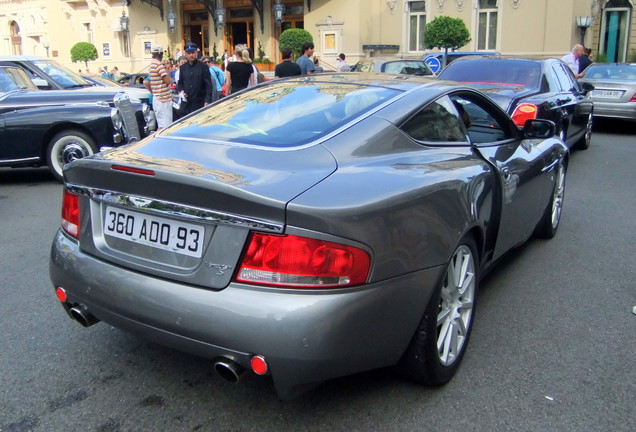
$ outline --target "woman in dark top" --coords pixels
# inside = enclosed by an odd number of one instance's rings
[[[236,61],[230,62],[227,67],[225,72],[227,85],[230,94],[241,90],[248,87],[248,82],[255,86],[255,78],[252,66],[252,61],[246,46],[241,44],[235,47],[235,53]]]

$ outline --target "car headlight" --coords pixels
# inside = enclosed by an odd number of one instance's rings
[[[121,130],[123,126],[123,120],[121,116],[121,115],[117,109],[113,108],[110,114],[112,123],[115,130]]]

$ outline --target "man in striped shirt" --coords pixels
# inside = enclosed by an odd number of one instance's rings
[[[150,83],[151,91],[153,95],[153,99],[152,103],[157,121],[158,131],[173,122],[172,105],[172,97],[170,89],[170,85],[171,81],[169,73],[165,68],[162,62],[163,54],[163,48],[155,45],[152,49],[152,61],[149,70]]]

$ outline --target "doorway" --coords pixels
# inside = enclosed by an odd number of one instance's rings
[[[184,42],[194,42],[201,49],[201,55],[207,55],[207,45],[209,44],[208,35],[209,24],[208,13],[206,9],[199,9],[201,10],[184,11],[184,24],[183,28],[184,34]]]
[[[631,18],[631,7],[611,7],[613,2],[610,1],[603,12],[603,20],[601,26],[600,39],[600,52],[606,55],[606,62],[625,62],[627,54],[629,31],[629,25]]]

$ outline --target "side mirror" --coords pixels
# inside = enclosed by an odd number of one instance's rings
[[[595,89],[594,85],[588,82],[584,82],[580,84],[582,89],[585,93],[593,91]]]
[[[535,139],[546,139],[552,137],[556,135],[556,126],[552,121],[540,119],[528,119],[524,124],[523,131],[526,138]]]

